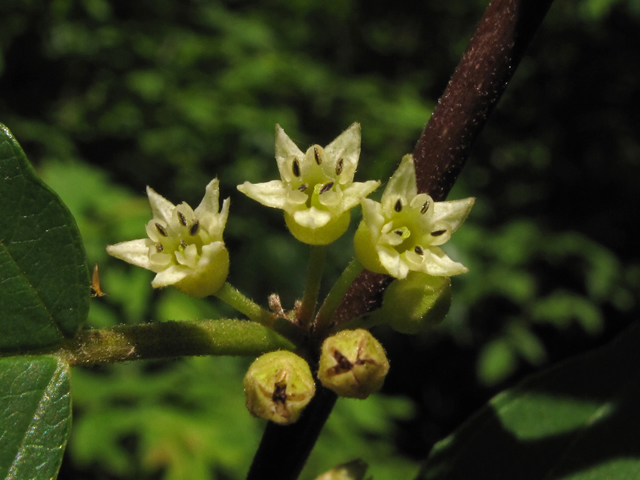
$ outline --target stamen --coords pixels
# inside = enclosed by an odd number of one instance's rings
[[[417,253],[419,255],[423,255],[424,253],[424,252],[421,246],[417,245],[414,249],[415,253]]]
[[[398,229],[399,230],[395,230],[394,233],[399,236],[402,236],[403,235],[403,231]]]
[[[189,234],[193,236],[197,234],[199,230],[199,220],[196,220],[192,225],[190,229]]]
[[[428,199],[423,205],[420,210],[421,215],[422,214],[424,214],[427,212],[430,205],[430,203]]]
[[[340,158],[337,163],[336,168],[336,175],[338,176],[342,173],[344,165],[344,161],[343,158]]]
[[[160,224],[156,222],[155,225],[158,231],[162,236],[167,237],[168,237],[168,234],[165,228]]]
[[[432,232],[431,231],[431,235],[435,237],[444,234],[446,231],[446,229],[442,229],[444,230],[439,230]]]
[[[305,183],[305,184],[300,185],[298,188],[298,190],[302,192],[306,191],[307,187],[308,189],[308,184]]]
[[[322,194],[328,191],[333,187],[334,183],[335,182],[330,182],[326,184],[325,184],[320,191],[319,194]]]
[[[400,212],[402,211],[402,203],[401,199],[398,199],[394,207],[394,210],[399,213]]]
[[[187,244],[183,239],[182,241],[181,239],[180,244],[183,249],[186,249],[188,245]]]
[[[272,401],[284,404],[287,398],[286,391],[287,384],[285,382],[281,382],[275,384],[274,392],[272,396]]]
[[[180,223],[185,227],[187,226],[187,222],[186,218],[182,213],[178,211],[177,213],[179,220]]]
[[[162,253],[164,250],[164,248],[162,244],[158,242],[158,243],[155,244],[155,246],[157,253]]]
[[[296,177],[300,177],[301,173],[300,170],[300,166],[297,158],[295,159],[294,159],[292,167],[293,172]]]
[[[314,155],[317,165],[321,165],[322,161],[322,159],[320,155],[320,153],[317,147],[314,147]]]

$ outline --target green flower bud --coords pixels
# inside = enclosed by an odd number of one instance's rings
[[[367,470],[368,466],[364,461],[358,459],[337,466],[316,478],[316,480],[363,480]]]
[[[386,323],[398,332],[409,334],[415,334],[428,329],[441,322],[445,317],[451,305],[451,281],[449,277],[442,277],[432,276],[418,272],[410,272],[406,279],[394,281],[385,291],[381,308],[375,311],[370,318],[372,324]]]
[[[359,329],[355,330],[344,330],[326,339],[322,345],[318,376],[323,385],[343,397],[364,399],[382,387],[386,375],[389,369],[389,363],[382,345],[367,330]]]
[[[289,351],[274,351],[263,355],[255,360],[248,370],[243,383],[247,408],[254,416],[265,419],[284,425],[296,422],[300,415],[315,393],[315,383],[307,362],[302,358]]]

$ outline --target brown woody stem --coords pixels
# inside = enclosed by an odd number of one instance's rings
[[[444,200],[455,182],[467,159],[474,141],[486,123],[489,115],[501,97],[539,26],[554,0],[493,0],[487,8],[475,33],[414,150],[418,191],[428,193],[437,201]],[[356,302],[343,302],[337,312],[333,323],[340,323],[364,314],[378,306],[385,288],[389,283],[384,276],[365,271],[354,281],[345,298],[355,298]]]

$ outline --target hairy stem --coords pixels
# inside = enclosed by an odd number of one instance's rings
[[[218,298],[249,318],[251,320],[267,327],[272,327],[276,317],[273,313],[265,309],[247,297],[230,284],[227,281],[214,295]]]
[[[554,0],[493,0],[486,9],[478,27],[414,150],[418,191],[429,193],[437,202],[445,199],[468,158],[474,141],[485,125],[489,115],[500,99],[541,22]],[[340,322],[363,315],[382,297],[382,293],[388,284],[383,276],[365,271],[354,282],[347,295],[358,300],[354,302],[343,302],[335,318]]]
[[[214,320],[153,323],[137,325],[121,325],[108,329],[87,330],[80,333],[73,339],[65,341],[63,348],[48,352],[64,356],[73,365],[87,365],[147,359],[155,359],[202,355],[232,355],[257,356],[270,351],[281,349],[294,350],[293,344],[268,328],[245,320],[221,320]]]

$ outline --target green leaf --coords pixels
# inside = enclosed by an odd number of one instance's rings
[[[2,334],[0,338],[0,351],[26,350],[55,344],[65,338],[73,337],[87,317],[89,305],[89,273],[82,241],[74,219],[59,197],[37,177],[18,143],[5,126],[0,124],[0,248],[0,304],[2,308],[0,319]]]
[[[437,444],[418,478],[424,480],[485,478],[495,480],[550,480],[559,479],[586,480],[597,479],[618,480],[640,477],[640,408],[640,374],[637,367],[640,362],[640,326],[636,325],[608,346],[562,363],[545,372],[531,377],[518,386],[497,396],[453,435]]]
[[[55,358],[43,357],[0,358],[0,478],[37,480],[54,478],[60,466],[71,424],[71,408],[69,370],[68,364]]]

